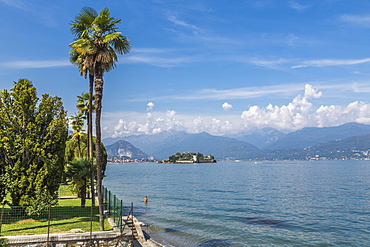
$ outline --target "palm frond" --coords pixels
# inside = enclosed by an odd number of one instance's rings
[[[81,11],[75,18],[75,20],[70,23],[71,27],[70,29],[72,33],[73,34],[78,37],[85,31],[89,28],[95,19],[98,15],[96,11],[93,8],[89,7],[83,7]]]
[[[97,50],[93,43],[94,42],[90,39],[81,38],[76,40],[70,44],[70,47],[74,49],[75,51],[76,52],[84,56],[87,55],[94,54],[96,51]]]
[[[117,54],[124,54],[129,53],[131,46],[129,40],[119,32],[117,32],[117,26],[121,21],[121,19],[112,17],[108,8],[104,8],[97,14],[95,10],[86,6],[71,24],[71,30],[77,37],[75,41],[70,44],[71,49],[70,53],[71,57],[70,58],[71,62],[79,67],[80,73],[86,75],[88,71],[90,74],[102,76],[104,72],[106,72],[116,67],[116,63],[118,60]]]

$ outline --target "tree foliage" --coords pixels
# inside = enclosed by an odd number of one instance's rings
[[[2,178],[0,181],[5,181],[5,190],[10,196],[11,200],[10,205],[20,205],[29,207],[30,212],[38,211],[41,205],[47,205],[52,202],[57,198],[57,193],[64,169],[64,160],[65,144],[67,137],[67,123],[66,112],[59,97],[52,97],[47,94],[42,95],[41,100],[37,96],[36,90],[31,81],[25,79],[21,79],[14,83],[14,87],[9,91],[3,89],[0,93],[0,170]]]

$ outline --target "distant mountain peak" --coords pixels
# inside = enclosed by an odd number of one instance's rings
[[[120,158],[141,159],[149,159],[149,155],[148,155],[128,142],[123,140],[119,140],[113,144],[106,146],[106,147],[108,158],[111,158],[115,157]]]

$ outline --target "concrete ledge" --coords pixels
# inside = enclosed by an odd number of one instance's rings
[[[90,232],[86,232],[84,233],[63,233],[49,234],[49,242],[66,242],[85,241],[90,240]],[[0,237],[7,239],[9,244],[19,244],[32,243],[47,242],[47,234],[41,234],[39,235],[26,235],[10,236],[6,236]],[[92,240],[102,240],[115,239],[120,235],[116,232],[110,231],[104,231],[100,232],[92,232]]]

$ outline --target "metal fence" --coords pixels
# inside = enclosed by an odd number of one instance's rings
[[[8,236],[14,236],[13,239],[17,237],[16,241],[25,242],[19,237],[23,237],[36,235],[41,236],[38,243],[67,242],[72,243],[60,234],[75,233],[79,233],[79,236],[86,235],[86,240],[91,242],[104,239],[104,241],[114,239],[120,242],[120,246],[126,246],[123,243],[134,240],[134,235],[127,233],[133,231],[131,226],[127,224],[133,216],[133,205],[124,207],[123,201],[119,199],[112,193],[108,189],[103,187],[102,189],[103,193],[104,211],[106,217],[110,218],[110,223],[113,222],[115,232],[111,232],[112,236],[106,233],[100,237],[95,236],[95,241],[91,233],[100,231],[99,218],[99,208],[87,206],[83,208],[76,206],[51,206],[43,211],[39,215],[29,216],[24,207],[9,207],[2,206],[0,209],[0,246],[5,246],[1,241],[1,236],[10,239],[12,238]],[[53,237],[54,234],[58,234],[58,237]],[[8,244],[11,246],[15,244]]]
[[[106,213],[106,216],[112,218],[114,223],[118,228],[120,232],[122,232],[124,228],[123,216],[124,212],[123,201],[117,198],[117,196],[112,193],[108,189],[103,186],[102,189],[103,195],[104,209]]]
[[[26,212],[24,207],[1,207],[0,224],[0,235],[5,236],[21,235],[46,234],[60,232],[87,232],[97,230],[99,230],[99,221],[98,208],[84,207],[84,208],[73,206],[51,206],[46,210],[42,211],[40,215],[29,216]]]

